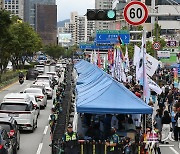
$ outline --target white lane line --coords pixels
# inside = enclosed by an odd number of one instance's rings
[[[180,153],[176,151],[173,147],[169,147],[175,154],[179,154]]]
[[[47,133],[48,127],[49,126],[45,126],[45,128],[43,134],[45,135]]]
[[[165,145],[159,145],[159,147],[173,147],[174,145],[167,144]]]
[[[43,146],[43,143],[40,143],[37,151],[36,154],[40,154]]]

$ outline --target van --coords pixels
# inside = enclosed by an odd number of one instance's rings
[[[16,120],[20,130],[28,130],[32,132],[37,128],[37,119],[36,108],[31,100],[30,96],[28,94],[20,93],[10,93],[6,95],[3,100],[0,104],[0,116],[3,117],[12,117]]]

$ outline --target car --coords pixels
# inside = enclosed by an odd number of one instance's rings
[[[0,127],[0,154],[13,154],[13,148],[12,143],[10,137],[9,137],[7,132],[4,128]]]
[[[40,105],[40,107],[45,108],[47,105],[47,94],[44,88],[43,89],[39,88],[30,87],[32,88],[27,88],[22,92],[24,93],[31,94],[35,95]]]
[[[52,79],[52,77],[48,75],[39,75],[34,83],[38,81],[40,81],[45,82],[43,81],[48,82],[49,82],[51,87],[53,88]]]
[[[39,72],[37,70],[33,69],[29,69],[27,72],[26,76],[26,80],[32,79],[36,79],[39,74]]]
[[[20,147],[20,134],[18,125],[16,121],[13,117],[0,117],[0,127],[4,128],[7,132],[11,140],[13,149],[13,154],[16,154]]]
[[[20,130],[28,130],[31,132],[33,132],[37,126],[37,120],[36,109],[34,106],[32,101],[31,100],[29,95],[28,94],[20,93],[10,93],[6,95],[0,105],[0,117],[15,117],[13,118],[17,121]]]
[[[38,72],[42,74],[43,72],[44,74],[44,65],[36,65],[35,68]]]
[[[27,94],[30,96],[31,101],[32,101],[34,106],[36,110],[37,119],[39,117],[40,113],[40,105],[35,95],[31,94]]]
[[[37,82],[30,87],[40,87],[40,88],[44,86],[45,89],[47,93],[47,97],[52,99],[53,95],[53,90],[50,86],[50,83],[41,81]]]

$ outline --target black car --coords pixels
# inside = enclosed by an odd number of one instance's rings
[[[8,137],[8,133],[4,128],[0,127],[0,154],[13,154],[13,149],[11,140],[9,136]]]
[[[19,150],[20,146],[20,134],[16,120],[12,117],[0,117],[0,127],[4,128],[7,132],[11,140],[13,149],[13,154],[17,154],[17,150]]]
[[[26,76],[26,80],[32,79],[36,79],[39,74],[39,72],[37,70],[33,69],[29,69],[27,72]]]

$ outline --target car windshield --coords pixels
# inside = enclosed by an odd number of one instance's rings
[[[33,89],[28,89],[23,92],[25,93],[41,93],[41,89],[35,89],[31,88]]]
[[[8,132],[10,132],[11,129],[10,124],[6,123],[4,123],[0,122],[0,126]]]
[[[13,103],[2,103],[0,107],[0,110],[5,110],[18,111],[27,111],[28,105],[27,104]]]

